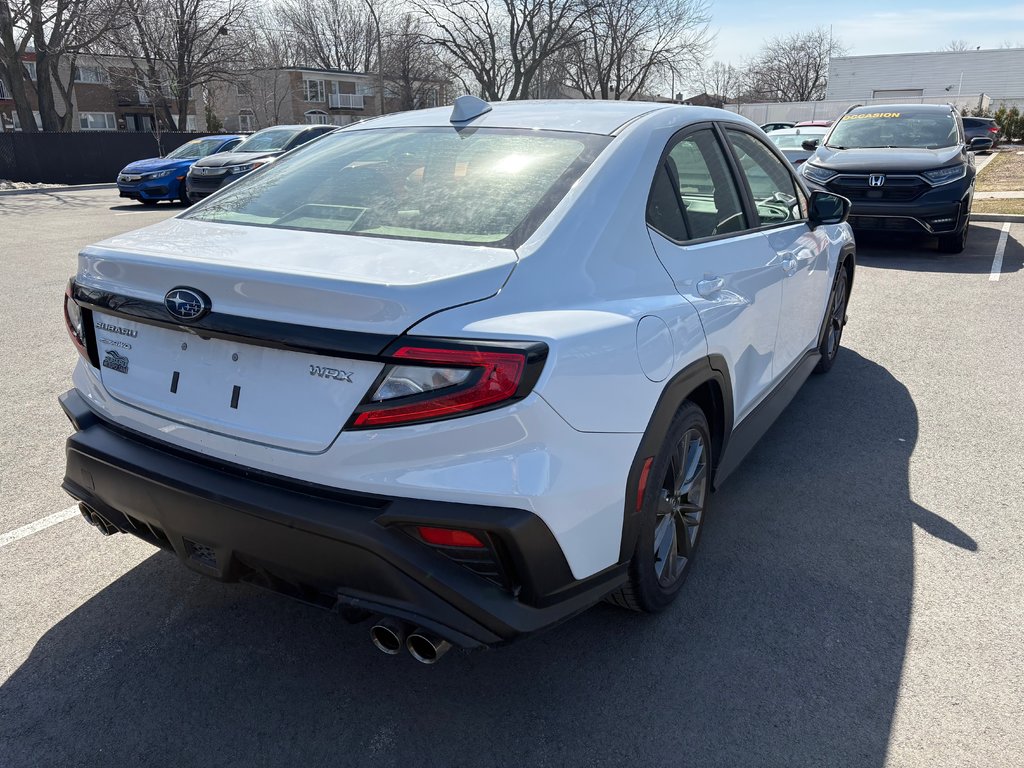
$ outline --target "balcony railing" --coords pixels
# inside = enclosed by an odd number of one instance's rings
[[[364,109],[364,96],[359,94],[332,94],[329,94],[329,107],[335,109]]]

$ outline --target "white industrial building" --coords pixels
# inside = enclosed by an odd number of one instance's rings
[[[1016,101],[1024,99],[1024,48],[892,54],[836,57],[830,61],[826,100],[857,102],[884,100],[895,101],[945,99],[959,102],[965,97],[986,94],[994,105],[1003,100]]]

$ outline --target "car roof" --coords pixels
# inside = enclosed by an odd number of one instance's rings
[[[777,135],[791,135],[814,134],[824,134],[828,132],[828,126],[801,126],[791,128],[777,129],[767,133],[768,136]]]
[[[901,104],[896,103],[892,104],[879,104],[863,105],[852,108],[847,113],[852,114],[881,113],[899,111],[908,111],[912,110],[920,112],[949,113],[953,111],[953,107],[948,104],[931,104],[909,103]]]
[[[554,130],[611,135],[624,125],[648,113],[679,106],[665,103],[609,100],[539,100],[531,101],[491,102],[489,111],[463,124],[472,127]],[[353,125],[349,129],[373,128],[451,126],[452,106],[410,111],[376,118]],[[686,109],[702,109],[696,107]]]

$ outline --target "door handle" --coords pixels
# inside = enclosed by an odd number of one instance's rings
[[[722,289],[725,282],[723,277],[715,277],[711,277],[701,280],[696,283],[697,292],[703,297],[708,298]]]
[[[787,254],[781,261],[780,263],[785,272],[793,272],[797,267],[797,260],[791,255]]]

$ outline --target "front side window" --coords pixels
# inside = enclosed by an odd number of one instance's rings
[[[704,238],[745,230],[748,226],[737,187],[729,169],[725,153],[712,129],[703,129],[690,134],[673,144],[659,169],[652,190],[652,196],[648,208],[648,221],[656,229],[675,240]],[[658,199],[656,209],[652,209],[656,195]]]
[[[330,135],[299,153],[291,155],[234,184],[222,194],[187,214],[187,219],[372,236],[516,247],[538,226],[609,141],[609,137],[561,132],[485,129],[470,132],[444,128],[350,130]]]
[[[727,129],[726,133],[739,161],[742,170],[749,184],[761,225],[769,226],[803,219],[806,203],[786,163],[780,160],[760,140],[745,132]]]
[[[901,107],[898,111],[861,111],[844,115],[833,128],[827,140],[827,147],[835,149],[898,148],[917,148],[938,149],[959,144],[959,133],[954,115],[950,112]]]

